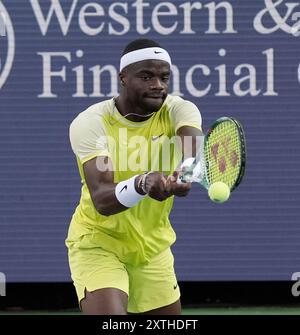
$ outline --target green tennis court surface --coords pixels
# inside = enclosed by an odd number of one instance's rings
[[[298,307],[223,307],[189,308],[184,308],[182,312],[183,315],[300,315],[300,306]],[[19,311],[0,311],[0,316],[3,315],[79,315],[81,314],[78,310],[70,311]]]

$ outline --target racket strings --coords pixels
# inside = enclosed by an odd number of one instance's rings
[[[240,137],[236,125],[230,121],[220,123],[212,130],[207,139],[205,147],[205,158],[207,163],[206,170],[206,175],[209,185],[217,181],[221,181],[227,184],[231,189],[234,185],[239,175],[241,164],[241,158]]]

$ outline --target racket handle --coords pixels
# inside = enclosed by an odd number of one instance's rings
[[[179,184],[183,184],[184,183],[181,178],[180,176],[179,179],[178,177],[176,183]]]
[[[184,177],[192,174],[192,172],[194,165],[195,161],[195,157],[191,157],[189,158],[188,158],[181,164],[180,169],[183,173],[177,180],[177,184],[182,184],[186,182]]]

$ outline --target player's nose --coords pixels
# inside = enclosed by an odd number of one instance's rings
[[[160,78],[153,77],[152,79],[150,88],[153,89],[159,90],[163,90],[164,88],[163,84]]]

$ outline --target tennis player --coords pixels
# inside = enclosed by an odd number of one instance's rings
[[[155,41],[146,39],[137,39],[126,46],[120,60],[120,78],[121,91],[119,96],[93,105],[78,115],[70,125],[70,138],[72,149],[76,157],[82,183],[82,189],[80,202],[72,218],[66,242],[68,249],[70,269],[81,309],[85,314],[114,315],[133,313],[143,313],[161,315],[175,315],[181,313],[180,292],[174,269],[174,260],[170,247],[175,242],[176,236],[168,218],[172,208],[174,196],[186,196],[191,188],[191,183],[180,184],[176,182],[178,175],[176,168],[183,158],[183,147],[195,157],[197,137],[201,135],[201,114],[194,104],[179,97],[168,95],[171,61],[170,54]],[[172,147],[170,154],[165,154],[163,144],[177,136],[178,140]]]

